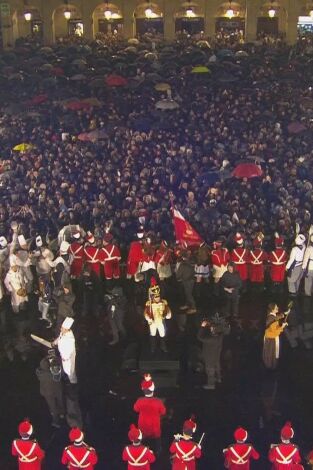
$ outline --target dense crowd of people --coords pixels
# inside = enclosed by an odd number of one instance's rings
[[[288,280],[288,294],[295,299],[303,288],[307,298],[313,294],[313,242],[311,205],[313,200],[312,131],[313,95],[311,77],[313,48],[311,38],[307,37],[291,48],[282,41],[259,41],[247,44],[226,38],[211,45],[203,38],[197,41],[185,36],[171,44],[147,35],[143,40],[114,38],[72,44],[65,41],[48,48],[20,40],[16,48],[0,56],[0,156],[0,214],[1,332],[7,334],[12,325],[23,336],[21,321],[31,312],[47,326],[49,340],[36,337],[45,347],[57,348],[60,360],[52,353],[43,359],[37,373],[55,427],[59,428],[65,415],[68,426],[76,428],[71,439],[79,448],[83,441],[83,424],[77,396],[76,353],[75,337],[71,329],[75,318],[96,317],[105,310],[112,337],[109,344],[113,346],[128,334],[126,317],[133,300],[135,309],[149,326],[151,354],[156,354],[158,335],[162,353],[167,353],[166,321],[175,318],[180,334],[184,333],[188,314],[201,316],[197,338],[202,347],[206,380],[204,390],[214,390],[222,380],[220,362],[223,340],[238,319],[240,295],[248,290],[261,296],[265,288],[281,300]],[[284,330],[295,340],[294,331],[288,328],[287,314],[279,317],[277,304],[271,304],[268,312],[263,357],[266,368],[277,368],[279,337]],[[173,443],[170,451],[174,454],[173,469],[188,468],[188,445],[183,452]],[[71,468],[93,468],[97,460],[95,452],[86,447],[93,460],[88,467],[81,467],[65,453],[61,462]],[[247,458],[227,450],[226,457],[228,468],[237,468]],[[185,225],[187,239],[175,237],[175,210]],[[135,446],[141,446],[141,422],[138,429],[133,428]],[[140,448],[143,455],[135,453],[129,467],[137,466],[146,451]],[[200,446],[194,444],[192,462],[201,455]],[[29,455],[21,456],[16,443],[14,454],[28,464]],[[289,468],[289,457],[280,455],[282,468]],[[182,440],[191,441],[190,428]],[[270,452],[271,463],[277,458],[274,450]],[[64,388],[67,406],[62,406]],[[187,243],[195,235],[197,243]],[[126,449],[123,460],[130,458]]]
[[[26,239],[37,234],[55,236],[63,225],[77,222],[87,231],[101,230],[105,222],[112,220],[112,232],[123,249],[134,237],[139,218],[144,210],[145,229],[154,233],[157,239],[174,240],[169,211],[171,201],[185,213],[207,242],[212,242],[219,236],[243,232],[249,238],[259,231],[271,237],[275,231],[291,240],[295,222],[308,226],[311,218],[311,122],[310,54],[292,52],[282,44],[280,49],[249,45],[245,46],[248,56],[236,56],[236,50],[220,51],[176,44],[151,51],[151,43],[132,46],[117,43],[109,47],[97,43],[92,46],[59,46],[50,52],[21,46],[22,53],[8,53],[3,57],[9,65],[2,65],[9,75],[1,78],[6,84],[2,89],[3,114],[1,120],[1,154],[3,159],[2,188],[2,234],[6,235],[13,219],[23,223]],[[262,177],[253,179],[229,179],[236,164],[247,161],[259,163],[263,171]],[[105,73],[122,74],[126,79],[106,85]],[[191,73],[194,64],[208,64],[210,73]],[[166,82],[171,89],[171,98],[156,89],[158,83]],[[12,113],[12,100],[25,107],[22,113]],[[23,142],[29,144],[28,151],[13,151],[14,147]],[[174,103],[175,110],[167,110]],[[88,130],[95,133],[86,137]],[[298,125],[290,128],[295,121]]]

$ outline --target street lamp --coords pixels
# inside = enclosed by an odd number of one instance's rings
[[[273,2],[271,2],[271,5],[268,11],[268,15],[270,18],[274,18],[276,14],[276,11],[274,7]]]
[[[71,17],[71,10],[69,8],[68,4],[68,0],[65,0],[65,3],[66,7],[64,12],[64,16],[66,20],[69,20]]]
[[[186,11],[186,17],[190,18],[195,17],[195,14],[193,10],[191,9],[193,8],[187,8]]]
[[[110,10],[108,1],[107,0],[106,6],[104,11],[104,15],[105,19],[109,21],[112,17],[112,11]]]
[[[232,19],[235,15],[235,13],[232,7],[232,3],[231,0],[229,2],[229,7],[226,12],[225,15],[228,19]]]
[[[145,10],[145,14],[146,18],[152,18],[153,14],[153,10],[150,2]]]
[[[31,21],[32,17],[32,14],[28,7],[28,1],[26,0],[24,0],[24,8],[25,6],[24,13],[24,17],[27,22]]]
[[[312,0],[311,5],[310,12],[309,10],[309,15],[313,20],[313,0]]]
[[[188,5],[186,9],[185,14],[187,18],[192,18],[196,16],[194,11],[191,5],[191,1],[189,0]]]
[[[24,13],[24,17],[27,22],[31,21],[32,17],[32,15],[30,11],[25,11]]]
[[[153,14],[153,10],[152,9],[148,7],[148,9],[147,7],[145,11],[145,15],[147,18],[151,18]]]

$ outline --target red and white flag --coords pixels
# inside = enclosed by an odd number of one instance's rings
[[[204,240],[200,236],[183,216],[177,209],[173,208],[173,220],[175,231],[176,241],[179,243],[185,242],[189,246],[198,246],[202,244]]]

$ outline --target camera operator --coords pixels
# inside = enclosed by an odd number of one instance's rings
[[[108,344],[113,345],[119,342],[119,335],[126,336],[125,328],[123,323],[125,314],[126,304],[126,299],[124,295],[121,287],[115,286],[110,293],[105,295],[105,299],[106,309],[112,333],[112,341]]]
[[[60,421],[64,416],[65,411],[64,407],[63,386],[61,380],[62,367],[60,362],[56,356],[54,350],[50,350],[48,356],[41,360],[40,365],[36,370],[36,374],[40,384],[40,393],[47,403],[52,419],[51,425],[54,427],[59,428],[61,424]]]
[[[222,379],[221,374],[221,366],[220,362],[223,344],[223,339],[225,335],[229,334],[230,330],[230,326],[224,319],[219,317],[218,314],[213,318],[203,320],[197,335],[198,340],[202,343],[202,357],[205,367],[207,378],[207,383],[202,387],[207,390],[214,390],[216,383],[221,383]]]

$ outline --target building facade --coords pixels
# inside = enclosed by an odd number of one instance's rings
[[[36,36],[48,45],[63,37],[70,35],[83,36],[91,40],[107,33],[120,34],[126,37],[133,37],[151,30],[171,41],[180,30],[192,34],[201,33],[205,36],[212,37],[219,31],[241,30],[246,41],[254,41],[259,33],[282,34],[291,45],[296,41],[299,17],[308,18],[307,24],[310,25],[310,17],[313,25],[313,0],[215,0],[154,0],[150,1],[134,0],[119,0],[99,2],[99,0],[0,0],[1,25],[3,48],[11,47],[19,37]]]

